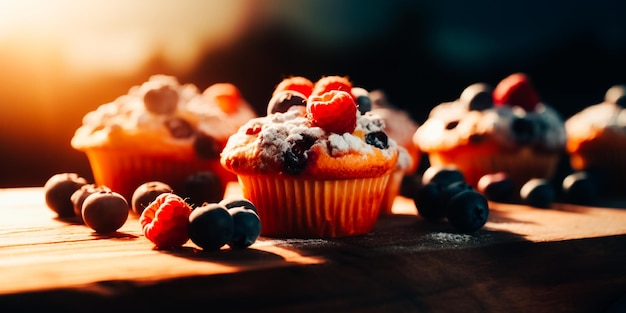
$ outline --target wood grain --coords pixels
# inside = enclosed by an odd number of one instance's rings
[[[626,292],[626,210],[618,208],[582,207],[557,203],[549,210],[516,205],[492,203],[489,220],[484,228],[473,234],[457,233],[448,223],[427,223],[420,218],[411,199],[399,197],[394,201],[393,215],[382,216],[372,232],[364,236],[329,240],[311,239],[261,238],[248,250],[234,251],[227,248],[212,252],[201,251],[189,241],[183,248],[172,251],[154,250],[152,244],[142,236],[136,216],[132,216],[116,234],[96,235],[84,225],[58,219],[45,205],[42,188],[0,189],[0,312],[11,312],[62,309],[67,312],[127,310],[180,309],[200,305],[225,311],[316,312],[320,311],[385,312],[607,312]],[[232,184],[226,192],[230,195],[239,194],[238,185]]]

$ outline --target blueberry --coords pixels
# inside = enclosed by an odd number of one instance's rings
[[[459,231],[468,233],[473,232],[484,226],[487,221],[489,214],[489,208],[487,199],[480,193],[474,190],[467,190],[459,193],[450,199],[446,208],[446,216],[449,223]]]
[[[485,196],[489,200],[497,202],[511,202],[513,198],[515,191],[515,187],[513,182],[508,175],[504,172],[500,172],[483,175],[479,180],[477,184],[477,190]]]
[[[419,215],[426,220],[432,221],[441,220],[445,218],[445,214],[444,209],[441,205],[441,198],[442,188],[440,184],[434,183],[429,183],[421,186],[418,190],[413,199],[417,209]]]
[[[523,202],[530,206],[541,208],[550,208],[556,196],[554,188],[547,179],[541,178],[534,178],[525,183],[520,190],[520,196]]]
[[[566,202],[574,204],[585,205],[591,204],[595,199],[597,195],[597,185],[592,176],[588,172],[580,171],[571,174],[565,177],[562,182],[563,194]]]
[[[170,117],[164,121],[164,125],[169,131],[171,136],[178,139],[190,138],[194,134],[194,130],[192,125],[187,120],[177,117]]]
[[[361,114],[365,114],[366,112],[371,111],[372,106],[371,103],[369,96],[365,95],[361,95],[356,97],[355,101]]]
[[[359,87],[352,87],[352,93],[355,98],[355,101],[358,107],[358,109],[361,114],[365,114],[367,112],[372,110],[373,103],[379,101],[386,101],[384,94],[380,91],[374,91],[370,94],[366,89]]]
[[[248,209],[250,209],[256,212],[258,212],[256,207],[250,200],[243,198],[236,197],[234,198],[227,198],[220,201],[219,204],[224,206],[229,210],[233,208],[240,207],[244,207]]]
[[[470,185],[464,181],[457,181],[448,185],[443,188],[440,195],[441,207],[446,208],[450,200],[455,196],[460,193],[464,191],[471,190],[475,189]]]
[[[306,107],[307,103],[306,96],[299,92],[292,90],[283,90],[276,93],[270,100],[267,107],[267,115],[275,113],[283,113],[288,111],[290,107],[295,106],[301,106]]]
[[[222,205],[215,203],[204,203],[203,205],[194,209],[189,216],[188,233],[189,237],[193,242],[204,250],[218,250],[230,241],[234,232],[234,221],[227,208]]]
[[[211,203],[215,203],[221,201],[223,198],[223,186],[218,176],[214,173],[210,171],[202,171],[191,174],[185,179],[185,187],[184,194],[188,203],[198,206],[206,202]]]
[[[316,138],[306,135],[302,135],[301,139],[293,141],[290,146],[283,154],[283,167],[286,172],[290,174],[296,175],[302,172],[306,167],[308,163],[308,156],[307,152],[315,142]]]
[[[123,196],[118,193],[110,191],[101,191],[87,196],[83,203],[82,210],[82,217],[86,225],[94,230],[95,232],[104,234],[114,232],[124,225],[127,220],[129,211],[129,205]]]
[[[492,93],[493,89],[490,85],[483,83],[476,83],[467,87],[462,93],[460,97],[460,101],[468,104],[469,110],[484,110],[493,107],[493,98]]]
[[[388,147],[388,135],[381,131],[375,131],[377,132],[372,132],[365,135],[365,142],[368,144],[380,149],[387,149]]]
[[[138,215],[141,215],[144,210],[149,204],[155,200],[157,196],[163,193],[169,193],[173,192],[172,188],[167,184],[163,182],[159,181],[150,181],[143,184],[136,188],[132,196],[131,201],[131,207],[132,211]]]
[[[228,210],[233,220],[233,233],[231,238],[227,244],[234,249],[244,249],[255,243],[261,233],[261,222],[259,217],[255,211],[242,206],[229,209]]]
[[[47,180],[44,186],[45,202],[50,209],[57,213],[58,217],[62,218],[73,217],[75,216],[74,210],[74,206],[71,200],[72,194],[88,183],[85,178],[81,177],[76,173],[60,173],[54,175]]]
[[[75,216],[81,221],[79,222],[84,222],[82,218],[82,207],[85,199],[91,194],[103,191],[111,191],[111,189],[105,186],[98,186],[94,184],[86,184],[73,193],[70,198],[71,202],[72,202]]]
[[[152,89],[147,91],[144,96],[144,105],[147,111],[157,114],[170,114],[176,111],[179,99],[179,96],[177,91],[169,86],[163,86],[158,89]]]
[[[519,117],[515,117],[511,123],[511,131],[516,141],[521,144],[529,144],[533,139],[535,135],[535,130],[533,121],[526,118]]]
[[[465,181],[464,175],[461,171],[454,167],[450,166],[431,166],[427,169],[426,169],[422,176],[422,184],[425,185],[432,182],[440,184],[444,186],[444,187],[452,183],[459,181]]]
[[[195,138],[193,142],[193,147],[196,154],[200,159],[218,159],[223,148],[223,147],[217,140],[201,131],[196,133]]]

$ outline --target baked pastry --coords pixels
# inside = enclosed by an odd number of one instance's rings
[[[351,236],[365,234],[373,228],[377,220],[383,195],[390,175],[396,167],[398,156],[397,143],[383,132],[384,122],[379,118],[372,115],[364,115],[359,112],[352,90],[352,84],[347,78],[338,76],[325,76],[307,88],[300,88],[304,84],[289,84],[294,78],[287,78],[277,86],[273,99],[268,105],[268,115],[252,119],[231,136],[222,153],[221,161],[223,166],[237,175],[242,188],[243,195],[257,206],[259,217],[263,222],[262,235],[280,237],[295,237],[314,238]],[[281,104],[286,100],[293,105]],[[303,77],[296,77],[299,82]]]
[[[400,190],[405,175],[411,175],[415,173],[420,162],[421,154],[419,148],[412,138],[420,125],[412,119],[408,112],[392,105],[388,100],[386,94],[381,90],[373,90],[367,94],[371,103],[371,110],[369,114],[378,115],[385,123],[385,133],[398,144],[399,156],[396,169],[391,176],[381,206],[381,214],[391,214],[394,201]]]
[[[201,171],[211,171],[219,176],[225,188],[226,182],[236,180],[235,176],[221,167],[219,160],[219,155],[229,136],[237,131],[239,127],[250,119],[257,116],[234,85],[227,83],[214,84],[202,92],[193,84],[180,84],[174,76],[156,75],[140,85],[131,87],[128,92],[109,103],[100,105],[97,109],[86,114],[71,140],[72,147],[87,154],[96,185],[104,185],[121,194],[130,202],[134,190],[143,183],[151,181],[160,181],[169,184],[175,192],[184,194],[184,183],[188,176]]]
[[[466,88],[457,100],[440,104],[432,109],[427,119],[415,133],[414,139],[422,151],[427,154],[431,166],[454,166],[461,170],[469,184],[476,187],[479,180],[483,175],[502,172],[507,174],[513,181],[518,189],[531,178],[550,178],[556,170],[559,160],[563,154],[566,139],[563,119],[552,107],[542,102],[524,73],[515,73],[505,78],[493,89],[488,84],[480,83],[474,84]]]
[[[623,182],[626,172],[626,109],[626,85],[617,85],[608,89],[602,102],[589,106],[567,119],[565,126],[567,134],[567,143],[566,148],[570,158],[571,167],[575,170],[591,170],[600,175],[608,181]]]

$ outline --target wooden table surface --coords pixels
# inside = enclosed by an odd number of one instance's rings
[[[46,207],[42,188],[0,189],[0,312],[40,311],[97,312],[164,310],[197,309],[221,312],[247,311],[270,312],[621,312],[626,306],[626,209],[591,207],[556,204],[549,210],[509,204],[492,203],[489,220],[484,228],[473,234],[457,233],[448,223],[427,223],[418,216],[412,200],[402,197],[395,199],[393,215],[381,217],[373,231],[365,236],[329,240],[261,238],[247,250],[234,251],[227,248],[211,252],[201,251],[190,241],[179,250],[159,251],[142,235],[137,217],[132,215],[118,233],[98,236],[85,226],[57,219],[52,211]],[[235,183],[226,191],[231,195],[241,192]]]

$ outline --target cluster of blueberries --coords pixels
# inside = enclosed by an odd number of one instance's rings
[[[517,195],[514,183],[508,175],[502,172],[484,175],[474,188],[465,181],[463,173],[454,167],[438,166],[431,166],[425,170],[416,188],[410,188],[416,191],[406,194],[413,199],[420,216],[428,221],[437,221],[446,220],[459,231],[466,232],[472,232],[478,230],[486,223],[489,212],[488,201],[507,203],[519,203],[538,208],[550,208],[560,195],[561,202],[582,205],[589,205],[596,199],[599,178],[597,173],[589,171],[575,171],[566,176],[562,182],[561,189],[555,188],[553,181],[545,178],[534,178],[522,185]]]
[[[446,219],[454,227],[462,232],[473,232],[483,227],[487,220],[489,215],[489,206],[487,198],[466,182],[463,173],[454,168],[433,166],[428,168],[422,176],[422,180],[421,184],[413,198],[420,216],[429,221],[437,221]]]
[[[75,173],[59,173],[50,177],[44,186],[45,199],[47,206],[57,214],[59,218],[76,220],[91,228],[97,233],[103,234],[115,232],[124,225],[131,210],[140,216],[145,208],[161,194],[174,192],[168,184],[158,181],[147,182],[139,186],[134,192],[130,203],[120,194],[107,187],[88,183],[86,179]],[[186,183],[187,193],[192,197],[185,200],[202,204],[194,206],[189,218],[188,233],[191,240],[205,250],[216,250],[227,244],[234,249],[245,249],[257,240],[261,232],[261,222],[255,205],[247,199],[241,198],[222,199],[220,191],[222,186],[216,184],[215,174],[208,172],[200,172],[190,176]]]

